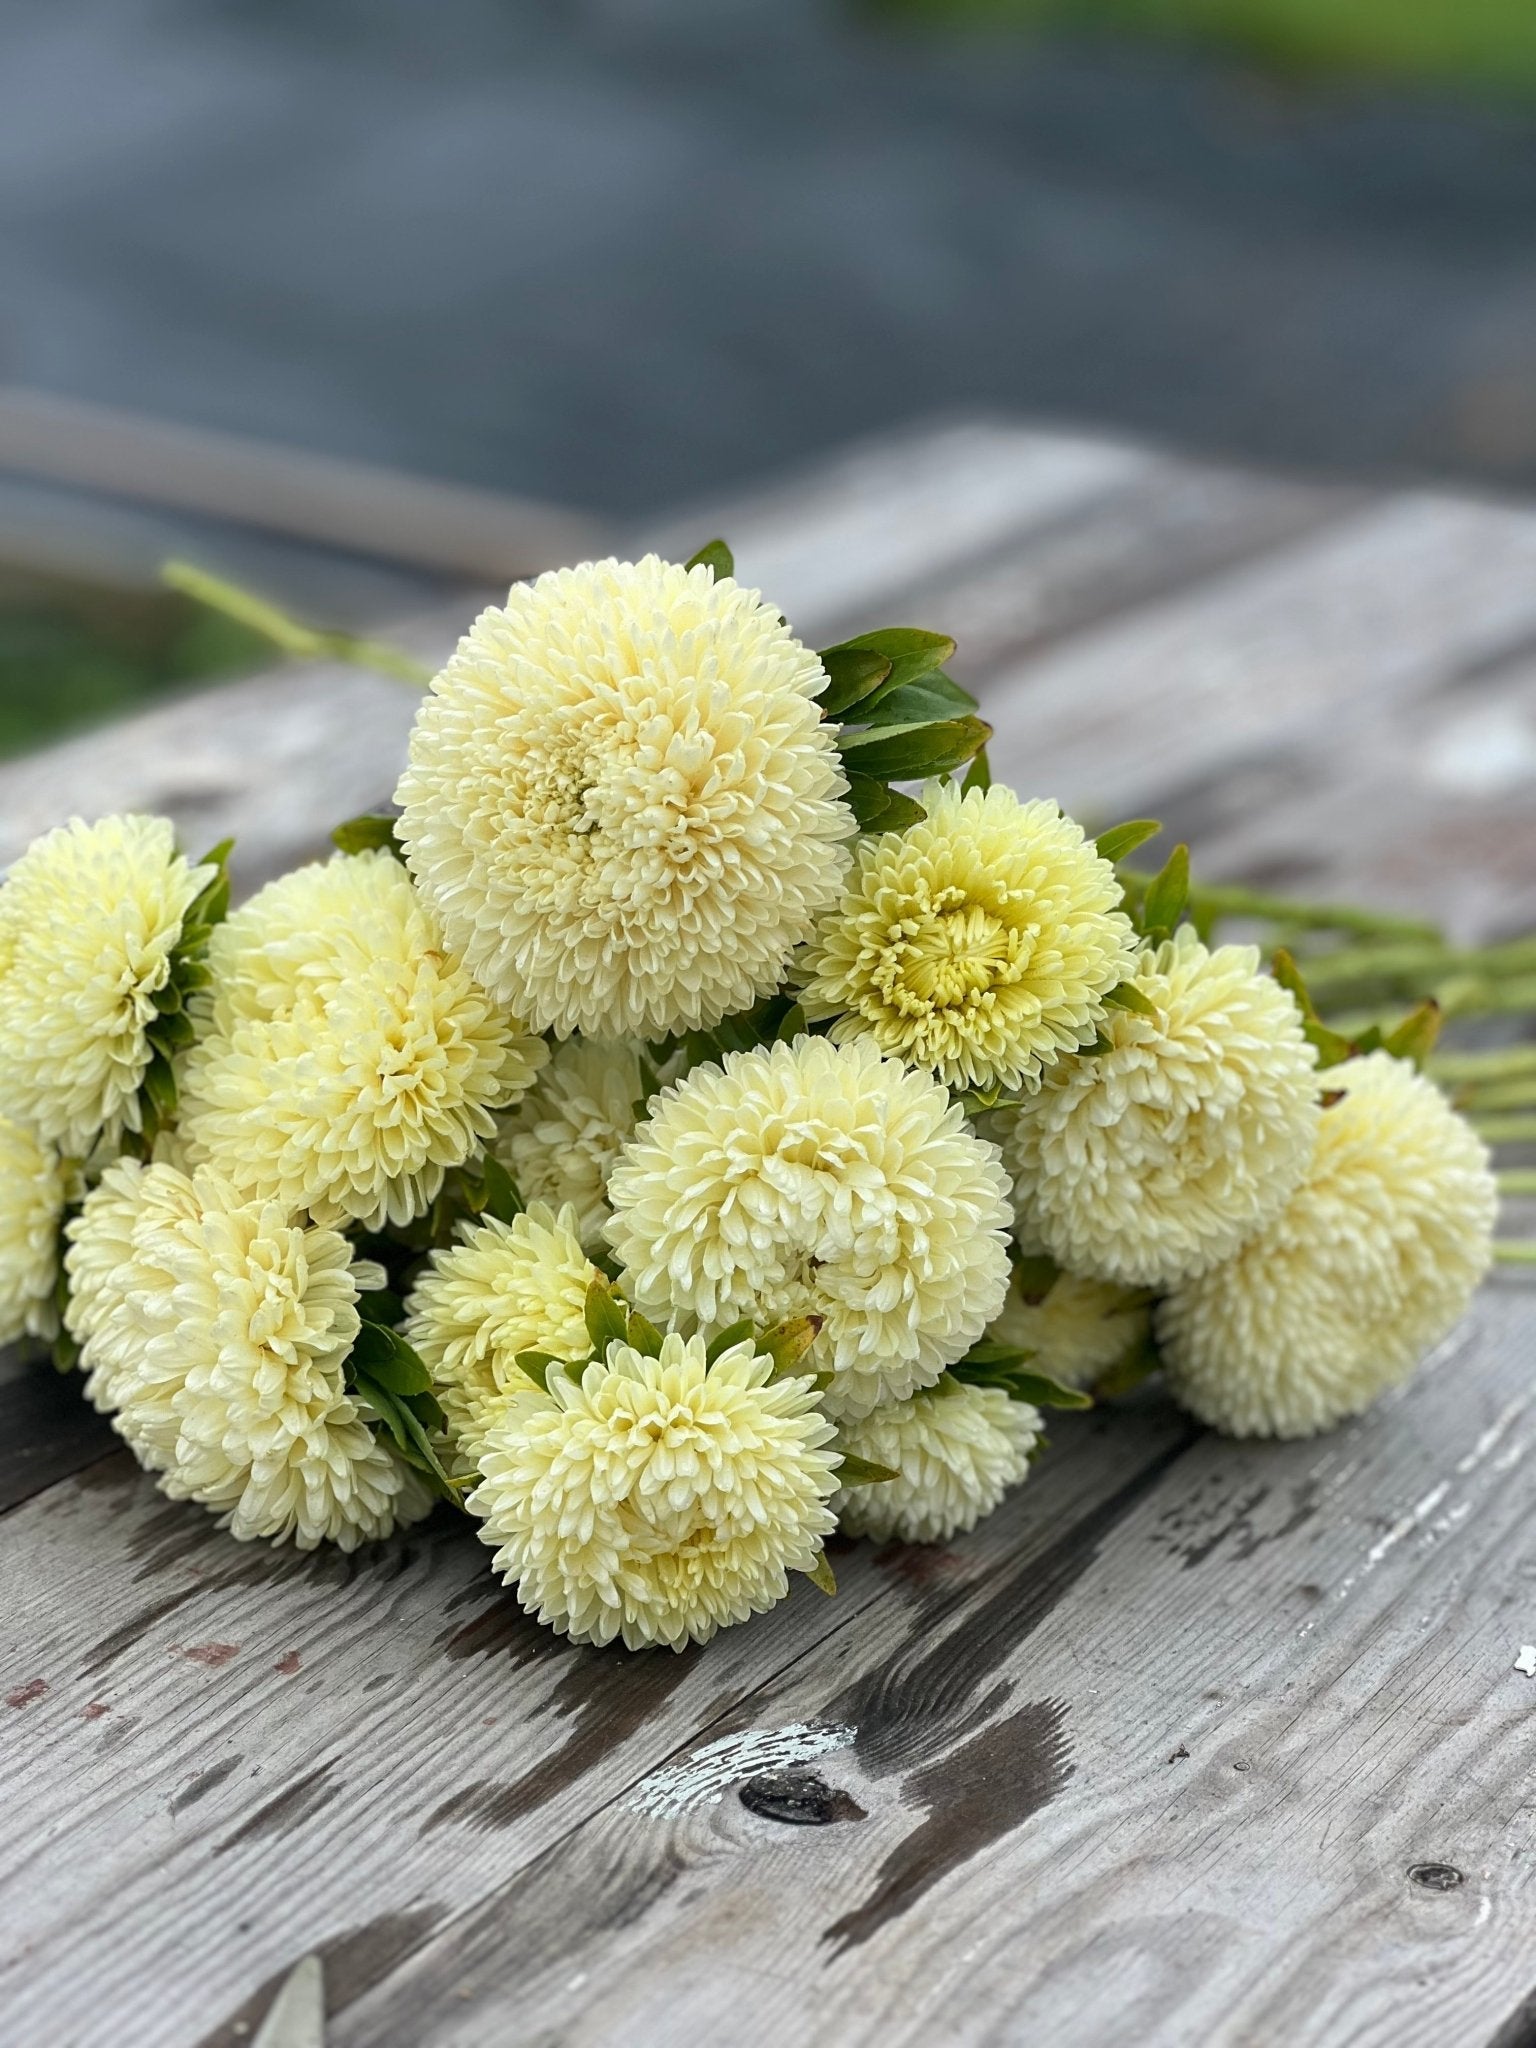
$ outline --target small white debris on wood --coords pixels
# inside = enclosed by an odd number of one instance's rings
[[[1536,1644],[1529,1644],[1521,1647],[1513,1668],[1516,1672],[1529,1677],[1536,1677]]]
[[[646,1775],[625,1803],[628,1810],[668,1819],[700,1804],[718,1804],[730,1784],[768,1770],[802,1763],[852,1745],[857,1730],[848,1725],[795,1723],[776,1729],[757,1729],[721,1738],[692,1752],[688,1757]]]

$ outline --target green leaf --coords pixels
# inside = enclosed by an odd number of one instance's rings
[[[987,749],[984,745],[977,752],[972,761],[962,782],[962,792],[967,793],[974,789],[985,791],[991,786],[991,773]]]
[[[504,1164],[489,1152],[481,1161],[483,1192],[481,1213],[505,1224],[511,1224],[523,1210],[524,1206],[517,1186]]]
[[[352,1390],[355,1396],[385,1429],[399,1450],[406,1451],[410,1444],[410,1437],[403,1417],[405,1412],[398,1401],[387,1390],[364,1374],[356,1378]]]
[[[1086,1392],[1068,1387],[1051,1377],[1037,1372],[1022,1371],[1008,1377],[1007,1390],[1011,1398],[1036,1406],[1070,1410],[1087,1410],[1094,1406],[1093,1398]]]
[[[552,1353],[531,1349],[514,1354],[516,1365],[542,1390],[547,1391],[547,1378],[550,1367],[561,1363]]]
[[[1181,842],[1174,849],[1164,867],[1148,886],[1142,909],[1143,930],[1150,935],[1155,932],[1172,933],[1188,902],[1190,877],[1188,846]]]
[[[1353,1042],[1322,1023],[1298,966],[1288,949],[1278,947],[1272,957],[1271,967],[1274,977],[1292,996],[1301,1014],[1304,1034],[1317,1051],[1319,1070],[1325,1070],[1351,1057],[1355,1050]]]
[[[401,1397],[431,1392],[431,1375],[418,1354],[395,1330],[380,1322],[366,1319],[360,1329],[351,1354],[351,1361],[356,1371],[383,1386],[389,1393]]]
[[[789,1009],[780,1023],[775,1034],[775,1043],[787,1043],[806,1033],[808,1029],[808,1020],[803,1005],[796,1001]]]
[[[1113,1399],[1131,1391],[1160,1368],[1160,1359],[1154,1339],[1149,1334],[1130,1346],[1122,1357],[1103,1372],[1095,1382],[1092,1391],[1096,1401]]]
[[[814,1344],[822,1329],[824,1318],[818,1315],[804,1315],[787,1319],[760,1333],[757,1338],[757,1349],[772,1360],[776,1377],[781,1377],[794,1372]]]
[[[1383,1048],[1394,1057],[1407,1060],[1422,1069],[1438,1038],[1443,1020],[1441,1008],[1437,1001],[1430,999],[1418,1005],[1382,1042]]]
[[[703,566],[710,568],[717,580],[733,577],[735,568],[733,554],[724,539],[716,538],[707,542],[692,555],[684,565],[686,569]]]
[[[830,721],[840,718],[890,676],[891,664],[890,659],[871,650],[857,647],[842,647],[826,650],[818,656],[829,679],[820,697],[822,716]]]
[[[816,1563],[806,1574],[811,1583],[826,1596],[834,1598],[838,1590],[834,1571],[824,1549],[818,1556]]]
[[[1122,982],[1106,993],[1102,999],[1106,1006],[1117,1008],[1155,1019],[1159,1014],[1156,1007],[1146,995],[1131,982]]]
[[[849,788],[846,799],[862,832],[881,832],[902,829],[923,819],[927,815],[922,805],[914,799],[890,789],[882,782],[856,771],[846,770]]]
[[[888,627],[869,630],[851,637],[831,651],[840,651],[846,648],[869,650],[886,657],[893,663],[921,663],[910,672],[923,673],[942,666],[952,658],[956,650],[956,642],[948,635],[910,627]]]
[[[1020,1255],[1014,1261],[1013,1268],[1023,1299],[1032,1304],[1043,1301],[1060,1276],[1061,1267],[1046,1254],[1035,1255]]]
[[[631,1310],[628,1317],[626,1336],[628,1342],[634,1349],[651,1358],[660,1358],[663,1345],[663,1337],[661,1331],[638,1311]]]
[[[991,727],[978,717],[969,716],[900,728],[872,728],[856,732],[843,731],[838,743],[846,763],[860,773],[880,779],[905,780],[942,775],[970,760],[991,736]]]
[[[416,1463],[433,1477],[448,1497],[458,1499],[460,1488],[442,1464],[426,1427],[407,1402],[398,1402],[397,1411],[410,1444],[406,1454],[410,1462]]]
[[[837,1475],[839,1486],[844,1487],[883,1483],[897,1478],[899,1474],[896,1469],[863,1459],[845,1451],[837,1451],[841,1461]]]
[[[169,1062],[178,1053],[192,1044],[196,1035],[193,1025],[182,1009],[162,1011],[146,1034],[149,1044]]]
[[[177,1085],[170,1061],[163,1052],[157,1052],[145,1072],[141,1086],[141,1091],[160,1127],[169,1126],[175,1119],[178,1102]]]
[[[1006,1344],[1000,1340],[984,1338],[977,1341],[950,1372],[958,1374],[962,1367],[990,1373],[1010,1372],[1036,1355],[1034,1350]]]
[[[709,1342],[706,1349],[706,1363],[712,1365],[728,1350],[736,1345],[754,1337],[756,1328],[750,1319],[742,1319],[721,1330]]]
[[[401,1297],[389,1288],[383,1288],[362,1293],[357,1300],[357,1312],[364,1323],[374,1323],[393,1328],[404,1313]]]
[[[211,866],[221,870],[227,867],[229,859],[234,849],[236,842],[233,836],[229,836],[219,842],[202,855],[194,866]]]
[[[364,813],[345,821],[334,828],[330,835],[333,843],[345,854],[355,855],[374,850],[387,849],[400,859],[404,858],[403,850],[396,835],[397,817],[380,813]]]
[[[1093,843],[1100,857],[1112,863],[1118,863],[1126,858],[1145,842],[1158,835],[1164,829],[1158,820],[1140,819],[1125,822],[1100,834]]]
[[[856,723],[876,726],[928,722],[974,711],[977,707],[977,699],[941,671],[936,670],[900,687],[879,689],[868,705],[856,705]]]
[[[626,1342],[628,1325],[626,1310],[605,1278],[595,1277],[588,1286],[584,1309],[586,1325],[597,1359],[604,1360],[610,1342]]]

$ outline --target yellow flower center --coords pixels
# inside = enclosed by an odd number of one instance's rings
[[[1007,925],[994,913],[954,889],[943,891],[926,914],[907,919],[890,929],[884,954],[873,972],[872,983],[892,1009],[908,1017],[953,1008],[972,1008],[995,988],[1019,982],[1028,967],[1028,935]]]

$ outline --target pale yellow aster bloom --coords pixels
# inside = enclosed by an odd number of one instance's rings
[[[345,1384],[345,1363],[359,1328],[357,1292],[382,1282],[380,1269],[354,1260],[347,1240],[269,1201],[244,1202],[228,1184],[204,1170],[189,1178],[170,1166],[122,1162],[105,1176],[72,1226],[70,1328],[81,1342],[89,1392],[171,1498],[194,1500],[220,1514],[231,1534],[313,1547],[326,1540],[348,1550],[428,1512],[431,1497],[418,1477],[378,1439]]]
[[[832,1503],[845,1533],[885,1540],[932,1543],[969,1530],[998,1506],[1007,1490],[1023,1480],[1041,1432],[1041,1417],[1033,1406],[1012,1400],[1001,1389],[965,1385],[946,1375],[933,1387],[905,1401],[888,1404],[841,1428],[839,1444],[848,1453],[896,1472],[894,1479],[845,1488]]]
[[[524,1199],[576,1207],[578,1233],[587,1245],[599,1245],[610,1212],[606,1194],[608,1176],[637,1125],[640,1105],[651,1081],[642,1070],[642,1049],[631,1043],[573,1041],[556,1048],[552,1059],[510,1117],[504,1120],[492,1150],[509,1169]],[[665,1082],[672,1068],[666,1065],[654,1078]]]
[[[806,1012],[813,1020],[835,1017],[832,1036],[840,1040],[868,1033],[882,1051],[933,1071],[952,1087],[1033,1087],[1045,1065],[1093,1040],[1104,1013],[1103,996],[1131,970],[1135,942],[1115,870],[1053,802],[1020,800],[1003,785],[964,793],[954,784],[932,784],[922,794],[928,816],[903,830],[862,841],[844,898],[822,922],[804,962]]]
[[[495,996],[541,1029],[621,1039],[711,1024],[779,986],[792,952],[837,894],[853,829],[833,731],[819,716],[824,670],[756,593],[701,566],[690,571],[649,556],[634,565],[610,560],[549,572],[479,617],[434,685],[417,718],[397,796],[404,809],[399,830],[420,887],[441,914],[451,942]]]
[[[154,1054],[147,1034],[157,1015],[156,999],[169,983],[187,909],[215,874],[211,867],[192,867],[176,850],[170,821],[133,815],[108,817],[88,826],[78,818],[36,840],[13,866],[0,890],[0,1096],[8,1114],[66,1153],[85,1156],[103,1132],[110,1138],[141,1127],[138,1093]]]
[[[1016,1271],[1003,1310],[986,1333],[989,1339],[1031,1352],[1027,1367],[1072,1388],[1088,1388],[1146,1338],[1151,1324],[1148,1291],[1061,1272],[1041,1298],[1025,1297]]]
[[[1007,1179],[995,1148],[975,1137],[940,1083],[882,1057],[868,1038],[841,1047],[819,1037],[807,1036],[703,1066],[659,1094],[610,1179],[610,1241],[623,1264],[626,1292],[660,1321],[675,1307],[708,1328],[810,1313],[825,1319],[812,1362],[833,1375],[826,1397],[828,1413],[850,1416],[931,1383],[978,1338],[1002,1305],[1007,1285]]]
[[[548,1389],[509,1395],[480,1452],[481,1483],[468,1500],[499,1572],[537,1619],[580,1642],[681,1648],[775,1605],[788,1592],[788,1572],[814,1570],[834,1521],[829,1505],[838,1463],[812,1378],[774,1377],[771,1362],[746,1341],[729,1348],[710,1366],[703,1338],[669,1334],[657,1359],[617,1342],[576,1378],[551,1367]]]
[[[277,1201],[327,1224],[402,1225],[429,1208],[450,1168],[466,1163],[496,1132],[495,1112],[513,1103],[546,1059],[546,1046],[496,1007],[445,943],[439,922],[392,855],[380,850],[300,870],[270,885],[226,921],[209,952],[214,991],[197,1009],[204,1031],[183,1062],[181,1136],[189,1158],[210,1165],[247,1197]]]
[[[1225,946],[1210,952],[1186,926],[1169,942],[1144,954],[1130,980],[1152,1008],[1152,1016],[1116,1008],[1102,1026],[1109,1050],[1063,1061],[1047,1072],[1040,1092],[1012,1116],[1003,1147],[1014,1172],[1021,1228],[1070,1271],[1140,1286],[1166,1286],[1221,1262],[1278,1213],[1307,1168],[1320,1116],[1314,1054],[1291,996],[1260,969],[1257,948]]]
[[[71,1177],[54,1148],[38,1140],[28,1128],[0,1115],[0,1343],[10,1343],[24,1334],[47,1338],[57,1333],[58,1319],[54,1298],[59,1272],[59,1235]]]
[[[1400,1382],[1460,1318],[1489,1264],[1498,1197],[1484,1144],[1431,1083],[1405,1063],[1380,1052],[1327,1069],[1325,1084],[1343,1096],[1323,1112],[1309,1172],[1282,1212],[1230,1261],[1175,1289],[1158,1310],[1158,1335],[1168,1382],[1178,1399],[1202,1420],[1234,1436],[1308,1436],[1362,1411],[1386,1389]]]
[[[175,1295],[175,1280],[166,1259],[177,1226],[201,1227],[202,1207],[190,1178],[170,1166],[122,1159],[108,1168],[68,1227],[66,1328],[80,1346],[86,1395],[99,1410],[112,1416],[115,1426],[147,1470],[164,1471],[173,1460],[180,1426],[174,1403],[186,1376],[184,1333]]]
[[[404,1335],[427,1366],[451,1430],[471,1458],[506,1393],[532,1384],[516,1364],[518,1352],[543,1351],[569,1363],[587,1359],[592,1348],[584,1317],[588,1288],[601,1275],[582,1250],[572,1206],[556,1212],[535,1202],[509,1224],[492,1219],[462,1227],[461,1243],[434,1251],[408,1302]]]

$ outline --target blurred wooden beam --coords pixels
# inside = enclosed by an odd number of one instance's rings
[[[601,544],[597,524],[579,511],[153,419],[31,390],[0,386],[0,471],[185,511],[456,577],[500,583],[590,554]]]

